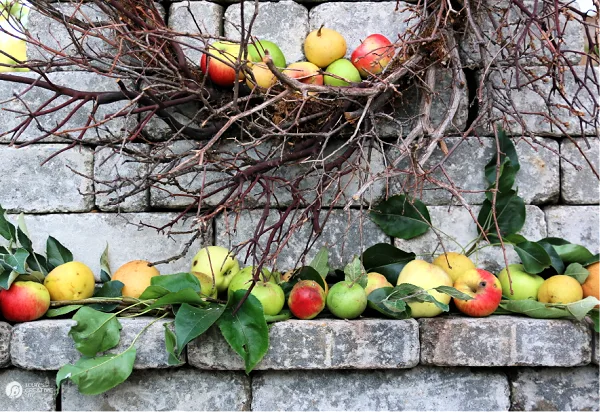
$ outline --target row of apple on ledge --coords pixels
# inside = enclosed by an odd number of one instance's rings
[[[421,260],[413,260],[407,263],[398,275],[397,286],[406,289],[401,300],[390,299],[394,292],[391,284],[380,272],[362,273],[360,261],[356,258],[355,275],[330,285],[326,281],[327,271],[317,270],[320,274],[317,278],[295,279],[297,272],[292,270],[283,274],[262,269],[257,282],[253,282],[255,269],[251,266],[240,269],[239,261],[228,249],[218,246],[210,246],[200,250],[193,258],[190,271],[199,281],[201,295],[214,300],[225,299],[239,289],[251,289],[250,293],[258,299],[266,316],[277,316],[287,306],[292,314],[298,319],[313,319],[326,308],[335,316],[344,319],[358,318],[372,302],[368,298],[371,293],[391,292],[382,300],[389,310],[402,310],[407,304],[412,318],[431,317],[441,314],[452,298],[457,309],[466,315],[478,317],[487,316],[495,312],[503,298],[518,300],[532,299],[540,302],[568,304],[589,296],[598,297],[598,282],[599,266],[597,262],[587,267],[590,274],[582,285],[574,278],[564,275],[555,275],[545,280],[539,276],[526,273],[521,264],[509,265],[509,272],[505,268],[497,276],[477,267],[467,256],[453,252],[440,255],[431,263]],[[50,307],[50,301],[80,301],[93,297],[95,289],[94,275],[90,268],[81,262],[73,261],[58,266],[45,277],[43,284],[30,281],[17,281],[7,290],[0,291],[0,308],[5,319],[15,322],[31,321],[42,317]],[[112,276],[112,280],[122,282],[121,296],[136,299],[151,285],[151,278],[160,275],[159,271],[147,261],[135,260],[122,265]]]

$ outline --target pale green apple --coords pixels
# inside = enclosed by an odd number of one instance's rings
[[[358,317],[365,311],[367,304],[367,294],[364,288],[357,283],[355,283],[348,281],[340,281],[332,286],[330,289],[326,299],[326,304],[329,311],[337,317],[343,319],[353,319]]]
[[[426,290],[430,289],[441,286],[453,286],[451,277],[441,268],[422,260],[413,260],[404,267],[398,277],[397,285],[406,283],[421,287]],[[412,316],[416,318],[427,317],[434,317],[444,312],[433,303],[429,302],[411,302],[407,304],[411,309]],[[445,304],[449,303],[451,298],[449,295],[435,291],[429,290],[428,293],[432,295],[436,300]]]
[[[510,293],[510,287],[508,273],[505,267],[498,275],[498,278],[502,286],[502,292],[505,297],[511,300],[518,300],[533,299],[537,301],[538,291],[544,280],[541,276],[525,272],[523,264],[512,264],[508,266],[512,283],[513,294]]]
[[[326,69],[326,73],[330,73],[342,78],[341,79],[325,74],[324,78],[324,82],[326,85],[337,86],[349,86],[351,82],[358,83],[362,80],[358,70],[348,59],[338,59],[329,65]],[[342,80],[345,79],[348,81]]]
[[[261,303],[265,315],[273,316],[280,313],[285,303],[285,295],[282,288],[277,284],[269,282],[257,282],[255,286],[251,289],[251,294],[257,298]]]
[[[193,258],[190,272],[196,276],[200,280],[203,290],[208,291],[207,295],[212,295],[214,288],[218,292],[222,292],[228,289],[229,284],[235,275],[239,270],[239,265],[238,261],[235,257],[228,249],[218,246],[209,246],[200,250]]]
[[[228,293],[232,293],[237,290],[242,289],[247,289],[250,285],[252,281],[254,272],[254,267],[250,266],[239,270],[230,282],[228,289]],[[265,283],[266,282],[277,284],[276,277],[271,275],[270,271],[264,267],[262,270],[261,278],[259,282]]]

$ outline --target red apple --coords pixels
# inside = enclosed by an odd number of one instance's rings
[[[362,77],[366,78],[371,74],[379,74],[387,66],[394,56],[395,52],[394,47],[390,41],[384,36],[380,34],[372,34],[363,41],[360,46],[355,49],[351,56],[351,62],[359,71]]]
[[[216,84],[225,87],[231,86],[235,83],[236,77],[236,73],[233,67],[238,58],[240,47],[238,44],[223,42],[217,42],[208,47],[208,52],[215,58],[203,53],[200,63],[200,68],[203,73],[208,75],[211,80]],[[243,72],[240,70],[239,80],[244,80]]]
[[[302,280],[295,284],[289,295],[288,302],[289,308],[293,315],[300,319],[312,319],[318,315],[324,308],[326,303],[326,295],[324,290],[317,282],[309,280]]]
[[[298,62],[290,64],[283,72],[283,73],[289,77],[294,78],[301,82],[306,84],[323,85],[324,83],[323,75],[319,74],[319,67],[312,63],[308,62]]]
[[[457,308],[464,314],[475,317],[484,317],[493,313],[499,305],[502,298],[502,287],[500,281],[491,273],[482,269],[470,269],[461,274],[454,283],[454,288],[474,298],[470,300],[464,300],[453,298]]]
[[[50,304],[50,295],[47,289],[40,283],[29,281],[18,281],[13,283],[9,289],[0,291],[0,309],[5,319],[16,322],[25,322],[35,320],[43,316],[49,308]]]

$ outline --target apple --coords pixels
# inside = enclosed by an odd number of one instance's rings
[[[89,267],[81,262],[73,261],[59,265],[54,269],[44,278],[44,284],[50,295],[51,300],[55,301],[88,299],[93,296],[95,288],[95,278],[93,273]]]
[[[367,304],[367,295],[364,288],[359,285],[358,283],[346,281],[340,281],[331,287],[327,296],[326,305],[330,312],[337,317],[344,319],[353,319],[358,317],[365,311]]]
[[[228,289],[228,293],[232,293],[237,290],[242,289],[247,289],[250,285],[252,281],[255,271],[254,267],[250,266],[239,270],[230,282]],[[263,268],[260,277],[259,282],[269,282],[275,284],[277,284],[275,277],[270,274],[269,269]]]
[[[437,300],[443,303],[448,304],[451,298],[449,295],[432,290],[427,290],[441,286],[452,286],[452,280],[448,274],[442,269],[434,265],[422,260],[414,260],[405,265],[400,273],[397,281],[397,285],[408,283],[422,288],[426,290]],[[434,303],[428,302],[411,302],[407,304],[411,309],[412,316],[416,318],[427,317],[433,317],[438,315],[444,311],[437,307]]]
[[[304,52],[308,61],[322,68],[326,67],[335,61],[342,58],[346,53],[347,47],[345,39],[338,31],[322,27],[311,32],[306,38],[304,44]]]
[[[326,67],[326,73],[324,77],[324,82],[326,85],[337,86],[349,86],[351,82],[357,83],[361,81],[361,77],[359,72],[349,60],[345,59],[338,59]],[[333,74],[346,80],[343,80],[336,77],[328,76],[327,73]]]
[[[464,300],[453,298],[456,307],[463,313],[469,316],[476,317],[483,317],[488,316],[494,312],[498,307],[502,298],[502,287],[499,280],[491,273],[482,269],[470,269],[463,273],[454,283],[454,288],[474,298],[470,300]]]
[[[251,292],[262,304],[265,315],[277,315],[283,308],[285,301],[285,295],[282,288],[277,284],[275,279],[267,269],[263,269],[260,280],[256,283]],[[255,268],[251,267],[246,267],[237,273],[230,283],[228,291],[229,294],[241,289],[245,290],[249,289],[252,284],[252,280]]]
[[[393,287],[393,285],[389,282],[385,276],[376,272],[371,272],[367,274],[367,285],[365,289],[367,296],[374,290],[385,287]]]
[[[565,275],[555,275],[545,280],[538,290],[538,301],[544,303],[555,303],[566,304],[575,302],[581,300],[583,297],[583,290],[580,283],[575,278]]]
[[[367,78],[371,74],[380,74],[393,58],[395,53],[394,47],[388,38],[380,34],[372,34],[365,39],[353,52],[350,59],[352,63],[358,70],[363,78]]]
[[[226,248],[219,246],[208,246],[200,250],[193,258],[190,272],[199,279],[205,294],[210,296],[216,288],[216,292],[221,292],[226,291],[234,275],[239,271],[239,265],[238,261],[232,253]]]
[[[211,80],[216,84],[225,87],[231,86],[235,83],[236,77],[236,72],[233,66],[237,61],[240,50],[239,44],[224,42],[217,42],[208,47],[208,52],[216,58],[212,58],[206,54],[202,55],[200,67],[202,72],[208,75]],[[239,71],[239,80],[244,80],[243,72]]]
[[[50,293],[42,284],[31,281],[18,281],[13,283],[9,289],[0,291],[0,309],[5,319],[15,322],[23,322],[32,321],[40,318],[46,313],[50,306]]]
[[[538,293],[540,286],[544,283],[544,279],[541,276],[525,272],[523,264],[512,264],[507,266],[510,272],[510,277],[512,281],[512,288],[513,292],[511,295],[511,290],[508,273],[506,268],[501,271],[498,275],[498,278],[501,284],[503,294],[507,299],[514,300],[521,300],[530,299],[537,300]]]
[[[457,280],[459,276],[467,270],[476,268],[475,264],[466,256],[462,254],[455,252],[450,252],[437,256],[431,263],[441,268],[451,277],[453,282]]]
[[[288,306],[293,315],[300,319],[312,319],[318,315],[324,308],[326,304],[326,294],[322,287],[317,282],[310,280],[302,280],[295,284],[290,293],[288,299]]]
[[[301,82],[306,84],[323,85],[323,75],[319,74],[320,68],[314,64],[310,62],[298,62],[290,64],[283,72],[283,73],[289,77],[294,78]]]
[[[274,43],[266,40],[257,40],[248,46],[248,52],[251,62],[262,62],[267,54],[270,56],[275,66],[279,68],[286,68],[286,60],[284,55],[280,48]]]
[[[0,32],[0,50],[2,50],[9,55],[22,62],[26,62],[27,60],[26,53],[27,45],[25,41],[12,36],[9,34]],[[18,64],[14,60],[0,53],[0,64],[9,65],[13,65]],[[29,70],[25,68],[15,68],[3,66],[0,65],[0,72],[27,71]]]
[[[252,89],[256,86],[263,89],[267,89],[271,87],[277,83],[277,79],[265,63],[253,63],[249,66],[252,73],[252,78],[249,76],[247,76],[246,81],[247,86]]]

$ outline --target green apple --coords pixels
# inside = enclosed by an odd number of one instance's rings
[[[506,268],[504,269],[498,274],[498,278],[502,286],[502,292],[505,297],[511,300],[518,300],[533,299],[537,301],[538,291],[544,280],[541,276],[533,274],[526,273],[522,264],[512,264],[508,266],[512,283],[513,294],[510,293],[509,275]]]
[[[222,292],[228,289],[229,284],[235,275],[239,270],[239,265],[238,261],[235,257],[228,249],[218,246],[209,246],[200,250],[193,258],[190,272],[196,276],[200,281],[203,290],[209,293],[204,293],[210,296],[215,291]]]
[[[270,41],[266,40],[258,40],[248,46],[248,53],[252,62],[262,62],[267,52],[270,56],[275,66],[279,68],[286,68],[286,60],[284,55],[280,48],[274,43]]]
[[[247,289],[251,283],[253,278],[254,271],[254,267],[250,266],[239,270],[231,281],[228,288],[228,293],[232,293],[237,290],[242,289]],[[264,267],[262,270],[260,282],[264,283],[268,282],[270,283],[277,284],[276,277],[271,275],[270,271]]]
[[[334,77],[325,75],[324,78],[324,82],[326,85],[337,86],[349,86],[351,81],[357,83],[361,81],[360,72],[356,68],[349,60],[345,59],[338,59],[329,65],[326,69],[326,73],[330,73],[347,80],[347,81],[342,80]]]
[[[400,273],[397,281],[397,285],[406,283],[421,287],[426,290],[437,300],[445,304],[449,303],[451,298],[449,295],[428,289],[430,289],[441,286],[454,286],[451,277],[441,268],[422,260],[413,260],[406,265]],[[429,302],[411,302],[407,304],[411,309],[412,316],[416,318],[427,317],[434,317],[444,312],[433,303]]]
[[[365,311],[367,304],[367,295],[364,288],[357,283],[346,281],[340,281],[331,287],[327,296],[326,304],[329,311],[337,317],[344,319],[353,319],[358,317]]]
[[[265,315],[277,315],[281,310],[285,302],[285,295],[281,287],[276,283],[276,279],[268,270],[263,268],[261,275],[261,279],[257,282],[251,292],[262,304]],[[251,285],[254,272],[254,267],[246,267],[238,272],[231,281],[228,290],[229,295],[238,290],[242,289],[247,290]]]

